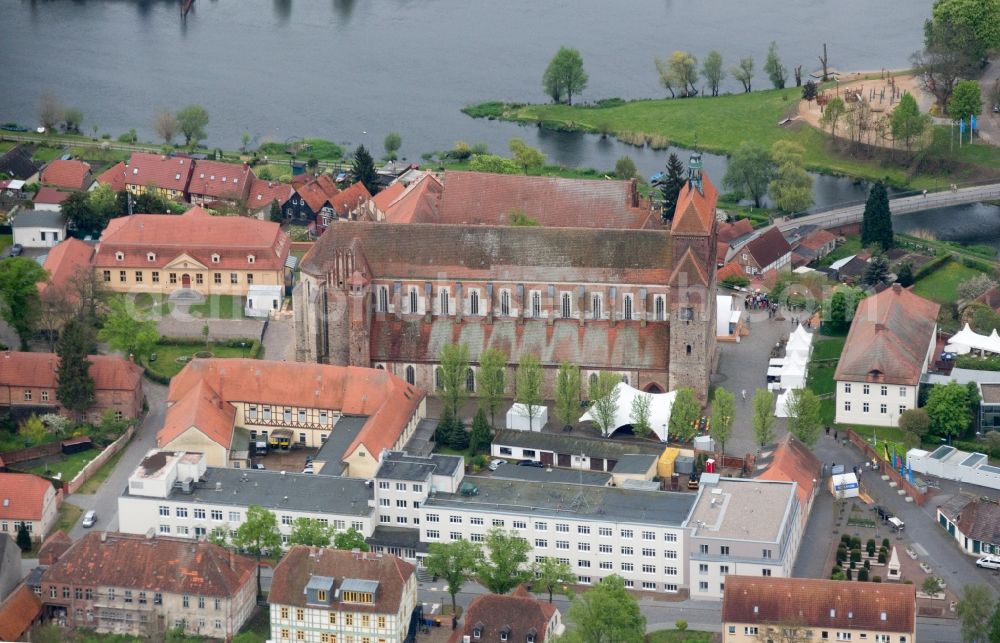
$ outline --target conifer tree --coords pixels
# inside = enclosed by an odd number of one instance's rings
[[[876,244],[883,250],[887,250],[893,246],[893,231],[888,196],[884,185],[880,180],[872,186],[865,205],[861,229],[861,242],[866,248]]]

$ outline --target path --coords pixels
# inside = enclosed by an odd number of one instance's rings
[[[1000,57],[995,57],[984,70],[980,78],[983,99],[982,112],[977,122],[979,135],[982,142],[1000,146],[1000,113],[994,113],[989,96],[995,82],[1000,82]]]

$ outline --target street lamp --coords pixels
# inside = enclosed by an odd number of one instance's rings
[[[241,341],[240,343],[243,353],[243,358],[246,358],[246,348],[247,346],[245,341]]]

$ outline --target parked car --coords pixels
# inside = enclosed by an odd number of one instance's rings
[[[545,466],[541,461],[533,460],[521,460],[516,464],[519,466],[533,467],[540,468],[544,468]]]
[[[873,509],[878,515],[881,520],[885,521],[892,517],[892,515],[890,511],[883,507],[878,505],[874,505]]]
[[[95,510],[90,510],[86,512],[82,521],[82,525],[84,528],[88,528],[92,527],[96,523],[97,515]]]
[[[892,516],[888,518],[887,517],[887,521],[892,528],[894,532],[898,532],[903,531],[905,527],[905,523],[897,517]]]
[[[302,471],[303,474],[314,474],[315,472],[314,467],[310,464],[306,466],[305,466],[303,470]]]
[[[23,251],[23,246],[20,244],[13,244],[10,249],[10,257],[16,257],[22,255]]]
[[[492,459],[488,466],[489,470],[495,471],[502,465],[506,463],[506,461],[502,459]]]
[[[976,561],[977,566],[988,569],[996,570],[1000,569],[1000,556],[992,555],[985,555]]]
[[[264,464],[260,463],[256,463],[254,466],[255,471],[256,470],[266,470],[266,468]]]

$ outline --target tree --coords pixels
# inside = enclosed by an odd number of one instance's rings
[[[990,620],[989,627],[988,641],[1000,641],[1000,601],[997,601],[997,603]]]
[[[670,92],[670,97],[675,99],[676,95],[674,90],[676,80],[670,68],[669,60],[664,60],[657,57],[654,60],[654,65],[657,70],[659,80],[665,89]]]
[[[728,189],[741,191],[745,195],[753,200],[755,207],[760,207],[762,197],[766,194],[769,184],[775,173],[774,163],[768,150],[759,144],[743,142],[731,156],[727,170],[723,178],[723,185]]]
[[[490,415],[490,427],[496,427],[495,414],[502,406],[506,393],[506,382],[507,356],[503,351],[492,346],[480,354],[476,393],[479,400],[480,409],[487,411]]]
[[[128,355],[132,355],[138,360],[147,357],[159,340],[159,334],[154,321],[146,319],[142,313],[136,310],[124,296],[120,295],[109,299],[109,311],[104,324],[98,335],[99,339],[108,343],[113,350],[119,350]]]
[[[387,156],[390,160],[394,160],[399,149],[400,149],[402,141],[401,136],[395,132],[389,132],[385,137],[383,143]]]
[[[370,547],[365,541],[363,534],[353,527],[351,527],[346,530],[335,533],[333,537],[333,548],[341,550],[358,550],[364,552],[370,551]]]
[[[565,96],[568,104],[572,104],[573,95],[581,93],[587,86],[588,76],[584,70],[582,58],[578,50],[562,46],[558,51],[548,65],[543,76],[543,85],[547,94],[557,103]]]
[[[992,50],[1000,49],[1000,3],[996,0],[940,0],[934,3],[931,20],[925,25],[925,38],[932,40],[943,31],[954,35],[945,45],[958,49],[972,61],[984,60]]]
[[[72,192],[63,202],[62,207],[62,211],[67,221],[74,229],[87,232],[100,230],[98,218],[91,205],[90,196],[88,192]]]
[[[911,263],[906,261],[899,265],[897,272],[897,277],[896,281],[904,288],[911,286],[914,282],[914,278]]]
[[[580,367],[563,361],[557,373],[555,392],[555,406],[554,410],[556,417],[562,426],[571,426],[575,424],[579,416],[581,383]]]
[[[25,523],[23,521],[18,524],[16,542],[17,546],[23,551],[29,551],[32,547],[32,542],[30,534]]]
[[[842,118],[846,110],[846,106],[840,97],[834,97],[826,104],[819,122],[822,127],[829,127],[831,135],[835,140],[836,137],[836,131],[839,120]]]
[[[720,445],[720,452],[725,456],[725,444],[730,438],[732,431],[732,426],[735,416],[735,396],[720,385],[714,391],[711,404],[712,410],[711,423],[709,432],[712,439]]]
[[[273,199],[270,205],[269,215],[269,219],[273,222],[282,222],[284,218],[279,204],[277,199]]]
[[[64,127],[67,132],[72,132],[79,133],[84,119],[84,114],[79,108],[68,108],[63,113],[62,119],[64,123]]]
[[[984,273],[978,273],[973,276],[959,283],[957,289],[959,295],[962,299],[971,300],[978,297],[987,291],[998,286],[997,282],[991,277]]]
[[[540,407],[542,402],[541,389],[543,378],[543,372],[538,357],[530,353],[522,355],[515,374],[515,391],[516,401],[524,406],[529,420],[529,429],[533,430],[533,420],[540,412]]]
[[[768,53],[764,68],[775,89],[784,89],[787,79],[787,68],[781,62],[777,52],[777,45],[775,41],[771,41],[769,46]]]
[[[885,186],[881,181],[877,181],[872,187],[866,201],[861,228],[861,242],[866,248],[877,244],[883,252],[893,247],[893,232],[890,206]]]
[[[117,194],[110,185],[101,185],[89,192],[89,201],[90,209],[94,217],[94,224],[96,227],[90,231],[97,234],[104,229],[110,220],[118,215],[118,199]]]
[[[614,174],[618,179],[628,180],[636,178],[638,174],[638,171],[634,161],[627,155],[618,159],[615,164]]]
[[[952,47],[947,41],[954,39],[955,30],[947,26],[942,26],[929,32],[925,26],[925,48],[913,54],[911,60],[914,74],[923,89],[934,96],[938,107],[943,111],[947,108],[949,100],[957,82],[967,73],[974,64],[974,60],[960,47]]]
[[[955,381],[947,384],[933,386],[927,398],[924,408],[930,418],[931,426],[935,434],[948,438],[962,436],[971,424],[968,389]]]
[[[177,125],[180,131],[185,137],[185,141],[186,145],[191,145],[193,141],[195,144],[200,140],[205,138],[205,128],[209,121],[209,116],[207,111],[202,107],[198,105],[190,105],[177,111],[176,116]]]
[[[531,147],[526,144],[519,138],[511,138],[508,145],[514,161],[527,173],[529,169],[536,169],[540,168],[544,165],[546,158],[545,154],[536,148]]]
[[[931,426],[931,420],[926,410],[921,408],[915,408],[904,411],[899,418],[899,428],[922,438],[928,434]]]
[[[921,137],[930,125],[931,117],[920,112],[918,104],[912,95],[908,93],[903,95],[890,117],[891,132],[894,140],[904,142],[907,152],[911,150],[913,141]]]
[[[548,594],[549,603],[552,603],[554,591],[564,592],[568,590],[567,586],[577,582],[577,577],[570,565],[556,558],[546,556],[532,566],[532,570],[534,578],[533,585],[541,589]]]
[[[815,445],[820,435],[821,423],[821,404],[819,398],[810,389],[796,389],[792,393],[788,402],[789,432],[811,449]]]
[[[448,343],[442,347],[440,357],[441,389],[439,393],[443,403],[449,408],[453,416],[458,418],[465,400],[468,396],[467,377],[469,366],[469,356],[468,345]]]
[[[469,168],[471,171],[513,175],[521,173],[521,167],[513,160],[497,155],[487,154],[473,156],[469,162]]]
[[[829,312],[826,317],[832,330],[845,331],[850,327],[857,307],[864,295],[859,289],[848,287],[838,287],[829,298]]]
[[[617,386],[621,381],[621,377],[614,373],[606,371],[600,371],[596,377],[592,377],[589,384],[589,395],[591,402],[590,413],[601,432],[602,436],[607,437],[616,430],[615,420],[618,409],[620,395]]]
[[[480,560],[477,570],[477,576],[480,583],[491,592],[497,594],[505,594],[526,581],[531,577],[531,570],[527,565],[529,560],[528,555],[532,548],[529,542],[514,531],[506,532],[501,528],[491,528],[485,536],[486,555]]]
[[[652,427],[650,423],[650,412],[651,398],[650,394],[643,393],[634,397],[631,404],[630,414],[630,418],[634,434],[639,437],[648,437],[652,432]]]
[[[289,537],[289,542],[294,545],[304,545],[320,547],[328,547],[331,542],[331,528],[316,519],[306,518],[296,518],[292,525],[293,529]]]
[[[678,88],[682,96],[691,96],[697,93],[696,85],[698,77],[697,60],[695,56],[689,52],[681,51],[674,51],[668,60],[664,61],[658,58],[654,61],[660,76],[661,84],[673,93],[674,88]]]
[[[224,526],[216,526],[207,535],[208,542],[223,548],[227,547],[229,544],[229,532]]]
[[[463,539],[446,543],[431,543],[428,548],[428,554],[424,562],[427,571],[435,577],[440,577],[445,581],[447,591],[451,596],[453,613],[457,613],[456,595],[461,590],[465,583],[476,570],[482,557],[482,552],[479,545]]]
[[[13,257],[0,261],[0,316],[12,327],[19,337],[22,350],[28,350],[28,342],[32,335],[39,316],[38,295],[37,283],[49,280],[46,272],[35,260],[24,257]]]
[[[95,398],[95,383],[89,372],[90,363],[87,357],[94,343],[93,329],[75,319],[70,319],[64,326],[57,346],[58,364],[56,396],[61,406],[73,412],[74,418],[78,421],[82,414],[92,405]]]
[[[740,59],[738,66],[732,68],[730,72],[732,76],[741,82],[746,93],[751,92],[751,87],[754,68],[754,61],[752,57],[746,57]]]
[[[153,124],[154,131],[167,145],[171,145],[180,128],[177,118],[170,112],[166,110],[160,110],[154,119]]]
[[[281,547],[281,539],[274,513],[258,505],[252,505],[247,509],[246,520],[237,528],[232,540],[233,547],[246,551],[255,557],[257,561],[257,595],[261,595],[260,561],[262,557],[279,551]]]
[[[970,643],[989,641],[990,618],[993,611],[993,592],[988,586],[977,584],[964,585],[962,595],[956,606],[957,611],[960,621],[962,641]]]
[[[364,145],[359,145],[356,149],[353,157],[352,168],[352,175],[355,182],[361,182],[370,194],[374,195],[378,191],[377,174],[372,156]]]
[[[663,220],[671,219],[675,211],[679,194],[685,183],[685,170],[683,165],[676,153],[671,152],[668,158],[665,175],[660,184],[661,193],[663,197]]]
[[[39,101],[38,112],[39,121],[43,127],[48,130],[52,130],[58,127],[63,118],[64,108],[59,99],[53,93],[47,92],[42,94]]]
[[[469,447],[470,441],[469,433],[466,430],[464,423],[459,418],[455,418],[452,422],[447,435],[447,443],[450,448],[457,451],[464,451]]]
[[[726,74],[723,68],[723,60],[721,54],[715,50],[711,50],[704,60],[701,71],[702,76],[708,84],[712,96],[719,96],[719,87]]]
[[[863,285],[873,286],[886,280],[889,269],[889,261],[885,254],[879,252],[871,257],[865,268],[862,278]]]
[[[790,141],[779,140],[772,147],[771,153],[777,167],[774,177],[769,184],[768,189],[769,195],[778,208],[786,212],[796,212],[804,210],[811,206],[813,202],[812,189],[812,177],[805,171],[804,162],[804,149],[799,145]]]
[[[958,80],[948,102],[948,113],[954,121],[965,121],[969,124],[971,115],[979,116],[981,112],[982,97],[979,82],[972,80]]]
[[[44,442],[48,435],[44,423],[35,415],[33,414],[22,422],[18,430],[18,434],[27,441],[34,445]]]
[[[492,437],[491,427],[482,408],[479,408],[473,420],[469,437],[469,451],[474,454],[483,451],[487,451],[491,445]]]
[[[645,640],[646,618],[642,615],[637,600],[625,588],[623,579],[615,574],[603,578],[590,589],[581,595],[574,596],[567,613],[567,619],[576,626],[567,634],[567,638],[574,643],[640,643]]]
[[[810,103],[817,98],[818,90],[817,84],[811,80],[807,80],[805,84],[802,87],[802,99]]]
[[[671,410],[669,425],[669,432],[677,441],[685,443],[691,441],[697,432],[697,423],[701,413],[701,408],[691,388],[681,388],[676,390],[676,395]]]
[[[762,447],[774,440],[774,395],[766,389],[760,388],[755,391],[752,401],[752,410],[751,423],[755,439]]]

